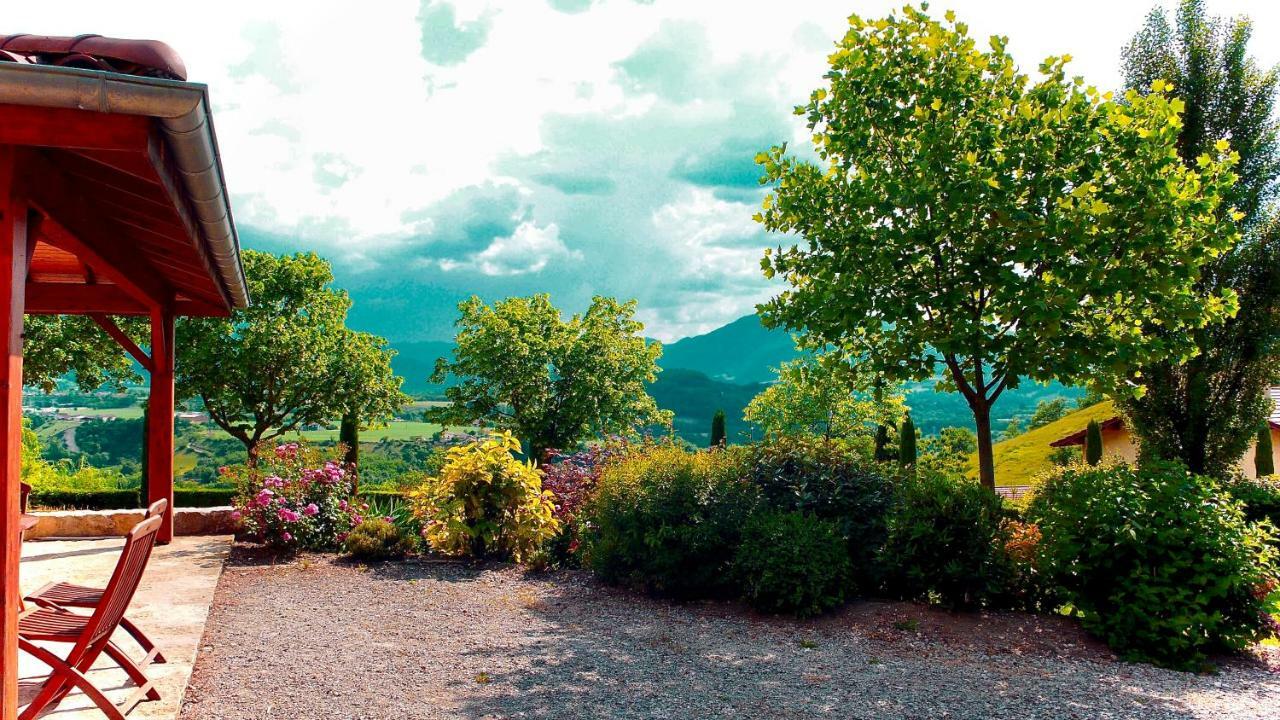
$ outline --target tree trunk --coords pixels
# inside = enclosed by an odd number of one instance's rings
[[[993,492],[995,491],[995,483],[990,414],[990,405],[977,402],[970,402],[971,407],[974,417],[976,430],[979,466],[979,478],[982,485]]]
[[[357,488],[358,480],[359,442],[359,420],[355,413],[348,412],[343,414],[340,425],[339,442],[346,446],[345,454],[343,461],[351,474],[353,491]]]
[[[256,468],[259,460],[259,454],[257,444],[256,442],[246,442],[247,457],[246,464],[248,468]]]

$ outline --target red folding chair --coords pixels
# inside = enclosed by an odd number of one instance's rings
[[[104,589],[63,582],[56,582],[48,584],[25,597],[26,601],[41,607],[52,608],[95,608],[100,604]],[[120,619],[120,627],[133,637],[146,654],[143,664],[162,664],[168,661],[145,633],[126,617]],[[167,507],[167,500],[159,499],[149,506],[143,519],[155,516],[162,516]]]
[[[149,661],[137,664],[110,641],[136,591],[149,560],[163,517],[153,516],[142,521],[130,531],[114,572],[92,615],[88,616],[53,607],[42,607],[19,618],[19,647],[50,667],[52,671],[33,700],[19,716],[20,720],[32,720],[50,705],[59,701],[75,687],[87,694],[110,720],[124,720],[123,708],[130,708],[143,694],[151,701],[161,697],[143,671]],[[85,675],[104,652],[122,668],[138,688],[124,703],[117,707]],[[73,646],[65,657],[61,658],[35,642],[67,643]]]

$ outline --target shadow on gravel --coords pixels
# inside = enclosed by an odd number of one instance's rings
[[[995,653],[931,642],[927,623],[919,626],[922,636],[900,641],[901,629],[879,623],[881,607],[914,607],[903,603],[863,603],[835,616],[809,622],[763,616],[731,603],[672,603],[598,585],[582,572],[528,573],[514,596],[495,598],[495,611],[516,612],[527,618],[520,638],[500,638],[494,643],[477,643],[463,654],[467,666],[503,668],[476,677],[486,692],[469,695],[460,706],[460,718],[989,718],[1193,718],[1171,690],[1194,677],[1101,660],[1063,660],[1050,656]],[[378,580],[396,582],[429,580],[467,585],[495,566],[447,562],[371,565],[368,572]],[[1148,694],[1133,688],[1152,684],[1135,673],[1164,686]]]

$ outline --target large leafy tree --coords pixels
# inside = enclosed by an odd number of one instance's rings
[[[797,113],[808,118],[818,163],[798,159],[779,146],[758,157],[773,188],[758,219],[770,230],[796,236],[799,243],[765,255],[764,274],[783,277],[791,287],[761,308],[767,323],[807,331],[815,341],[866,359],[892,380],[925,379],[940,362],[947,370],[945,385],[962,393],[973,414],[977,431],[980,480],[994,487],[990,410],[994,401],[1025,378],[1079,382],[1099,372],[1115,373],[1152,358],[1183,357],[1194,347],[1175,331],[1215,321],[1235,309],[1232,293],[1201,292],[1195,285],[1201,265],[1235,243],[1232,229],[1218,220],[1220,196],[1234,181],[1225,147],[1215,146],[1193,170],[1174,153],[1183,103],[1165,96],[1159,83],[1151,95],[1130,94],[1123,105],[1066,76],[1066,58],[1048,58],[1036,82],[1018,71],[1000,36],[981,49],[949,12],[944,24],[911,7],[872,23],[855,16],[831,58],[827,81]],[[1159,326],[1172,332],[1154,336],[1147,330]]]
[[[546,450],[570,448],[589,436],[632,431],[640,426],[670,422],[670,414],[659,410],[644,385],[656,379],[661,345],[642,338],[643,325],[634,319],[635,301],[621,303],[611,298],[595,297],[586,312],[565,320],[546,294],[505,299],[491,306],[474,297],[460,304],[454,360],[439,359],[432,381],[443,382],[452,375],[461,381],[445,391],[451,405],[430,409],[428,417],[447,424],[486,423],[511,430],[522,440],[530,458],[541,458]]]
[[[256,463],[258,444],[309,424],[330,421],[353,409],[363,413],[361,421],[368,422],[391,409],[399,391],[399,379],[390,374],[389,353],[383,344],[346,330],[345,319],[350,302],[345,292],[332,288],[332,270],[327,262],[311,252],[280,256],[245,250],[243,258],[252,305],[233,312],[230,318],[185,318],[178,324],[176,379],[179,398],[199,398],[215,424],[244,444],[251,464]]]
[[[1227,474],[1251,443],[1257,428],[1270,411],[1265,388],[1274,380],[1280,349],[1280,220],[1266,210],[1280,175],[1280,147],[1273,110],[1278,80],[1277,69],[1260,69],[1247,53],[1252,24],[1246,17],[1228,21],[1207,17],[1200,0],[1183,0],[1172,23],[1161,8],[1154,11],[1123,53],[1123,68],[1128,87],[1142,93],[1158,81],[1168,81],[1187,105],[1176,148],[1185,165],[1193,168],[1225,138],[1239,155],[1236,184],[1224,193],[1230,204],[1240,210],[1245,231],[1239,243],[1203,267],[1199,291],[1215,295],[1233,290],[1240,298],[1239,312],[1224,322],[1190,330],[1199,353],[1186,361],[1169,360],[1143,365],[1131,378],[1147,391],[1141,394],[1119,393],[1115,396],[1133,424],[1145,455],[1180,460],[1196,473]]]
[[[141,381],[134,362],[118,343],[86,316],[27,316],[24,320],[23,377],[24,385],[52,392],[59,379],[72,375],[81,391],[91,392],[105,385],[121,386]],[[145,321],[132,318],[114,318],[120,328],[145,347],[149,333]]]
[[[899,394],[885,394],[882,388],[875,388],[869,393],[865,391],[870,383],[855,369],[833,354],[807,354],[778,366],[776,381],[752,399],[744,411],[744,419],[759,426],[767,437],[810,435],[834,438],[874,437],[879,428],[896,427],[905,414],[904,397]]]

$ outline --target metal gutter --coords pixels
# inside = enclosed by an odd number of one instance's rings
[[[107,113],[150,116],[157,119],[194,213],[202,241],[212,257],[221,283],[235,308],[247,307],[250,301],[240,255],[240,248],[222,168],[206,85],[202,84],[75,68],[0,61],[0,104],[9,104],[84,110]]]

